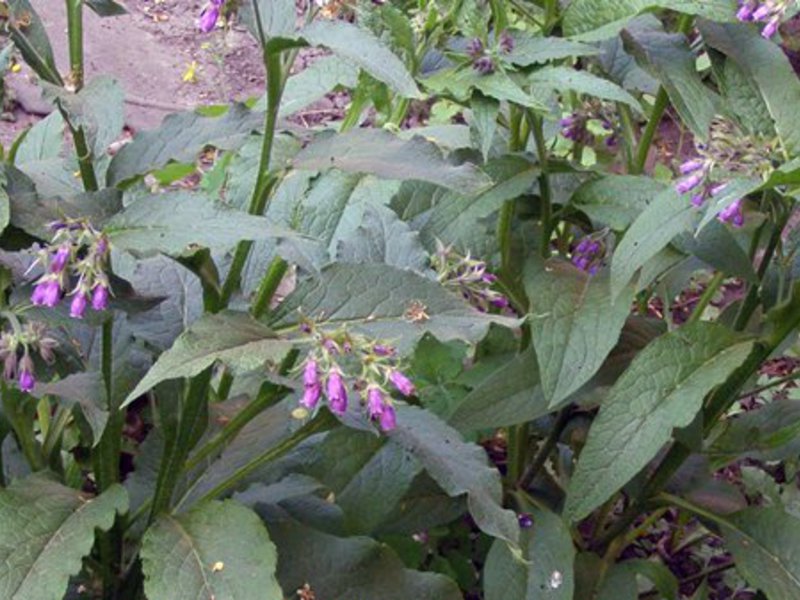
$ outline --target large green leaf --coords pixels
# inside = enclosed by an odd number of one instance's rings
[[[108,221],[105,229],[112,244],[118,249],[130,252],[136,256],[149,256],[160,252],[176,256],[198,246],[208,247],[213,250],[226,250],[241,240],[265,240],[294,237],[291,231],[275,229],[267,218],[254,216],[213,202],[204,195],[188,192],[177,192],[140,197]]]
[[[499,210],[505,201],[514,199],[531,191],[539,172],[538,166],[522,156],[504,156],[487,164],[484,169],[495,183],[488,189],[477,195],[470,195],[464,190],[456,190],[443,194],[437,201],[420,231],[420,236],[427,247],[433,248],[437,239],[449,244],[453,244],[464,252],[479,252],[473,242],[486,228],[485,219]]]
[[[422,572],[406,569],[402,562],[388,546],[366,537],[339,537],[320,532],[288,519],[269,523],[270,532],[276,542],[281,559],[279,563],[278,577],[288,599],[307,583],[319,599],[330,600],[459,600],[463,597],[455,584],[443,575]]]
[[[358,70],[352,63],[337,56],[331,55],[315,61],[307,68],[288,79],[281,101],[279,115],[285,117],[295,113],[321,98],[336,86],[355,88],[358,82]],[[263,106],[263,102],[258,106]]]
[[[692,15],[698,15],[718,21],[734,21],[737,6],[735,0],[615,0],[611,3],[607,0],[573,0],[565,12],[563,22],[565,35],[572,37],[577,37],[588,41],[606,39],[614,36],[625,26],[628,21],[643,11],[658,8],[666,8]]]
[[[192,111],[169,115],[157,130],[140,132],[114,156],[108,169],[106,178],[108,186],[120,185],[133,178],[164,166],[170,161],[187,162],[194,162],[198,153],[207,145],[225,149],[232,149],[241,145],[248,135],[262,125],[263,115],[251,111],[241,104],[235,104],[221,117],[204,116],[199,113]]]
[[[800,82],[787,58],[779,46],[768,40],[763,39],[755,28],[745,24],[725,25],[704,21],[699,25],[704,41],[710,46],[728,56],[746,74],[754,80],[773,119],[784,145],[789,153],[796,153],[800,148],[800,126],[793,108],[800,102]]]
[[[476,194],[486,189],[491,183],[490,178],[474,165],[467,163],[457,166],[446,161],[439,147],[422,137],[415,137],[406,141],[384,130],[376,129],[354,129],[342,134],[321,135],[295,157],[293,164],[296,168],[317,170],[335,168],[348,172],[372,174],[386,179],[427,181],[466,194]]]
[[[152,524],[143,538],[141,551],[142,567],[145,577],[145,592],[150,600],[195,600],[202,598],[225,600],[283,600],[283,595],[275,576],[277,553],[266,529],[256,514],[249,509],[233,501],[218,502],[214,501],[203,504],[189,512],[175,516],[163,515]]]
[[[712,59],[711,64],[728,112],[742,127],[747,133],[768,137],[775,136],[775,128],[771,115],[754,79],[749,75],[733,60],[711,49],[709,55]]]
[[[560,91],[566,90],[607,100],[626,104],[638,111],[640,106],[637,100],[631,95],[612,81],[593,75],[585,71],[581,71],[566,67],[547,67],[533,72],[527,80],[535,88],[540,87]]]
[[[370,32],[344,21],[315,20],[301,31],[300,35],[312,45],[326,46],[336,54],[350,60],[379,81],[384,83],[404,97],[413,98],[419,97],[420,93],[413,78],[399,58]]]
[[[575,550],[569,530],[560,517],[547,510],[536,509],[531,514],[533,526],[520,534],[523,561],[512,552],[504,540],[496,540],[489,551],[484,568],[484,591],[486,600],[572,600],[575,586],[573,568]]]
[[[8,27],[11,39],[19,50],[25,60],[42,79],[55,84],[60,83],[60,77],[46,29],[41,19],[28,0],[10,0],[7,2],[8,8]]]
[[[636,218],[615,250],[611,266],[611,281],[612,297],[616,298],[627,285],[639,269],[665,247],[678,234],[691,229],[695,219],[695,210],[689,200],[679,195],[670,187],[654,198],[651,204]]]
[[[453,497],[466,494],[470,512],[478,526],[488,534],[516,544],[519,536],[519,527],[514,512],[502,508],[502,488],[498,471],[487,464],[487,458],[483,449],[477,445],[464,442],[456,431],[430,412],[414,407],[398,407],[397,428],[388,434],[389,439],[411,453],[446,492]]]
[[[706,322],[697,322],[661,336],[645,348],[613,386],[590,430],[570,484],[564,513],[573,521],[583,518],[621,488],[654,458],[671,437],[673,429],[689,426],[701,408],[703,399],[708,392],[727,378],[750,354],[753,344],[732,333],[723,326]]]
[[[781,508],[749,508],[730,517],[722,527],[727,547],[733,555],[736,562],[736,567],[751,585],[762,590],[770,600],[791,600],[800,597],[800,562],[797,557],[800,552],[800,520],[786,513]]]
[[[98,16],[103,17],[120,16],[128,13],[127,12],[124,7],[113,0],[86,0],[87,6],[93,10]]]
[[[499,101],[506,101],[511,102],[534,109],[546,111],[547,107],[542,100],[524,91],[521,86],[504,71],[499,70],[487,75],[479,73],[474,69],[467,66],[442,69],[421,81],[430,91],[451,95],[463,102],[467,102],[476,89],[484,95]]]
[[[529,33],[520,31],[511,31],[510,34],[515,41],[512,50],[504,59],[510,62],[522,66],[545,63],[551,60],[582,56],[591,56],[599,53],[598,49],[594,46],[557,37],[549,37],[535,36]]]
[[[690,48],[686,37],[682,34],[672,34],[646,27],[631,27],[621,32],[626,48],[636,59],[640,66],[657,79],[668,93],[671,103],[689,129],[698,137],[705,138],[716,113],[715,106],[710,92],[703,83],[696,69],[694,54]]]
[[[449,292],[436,281],[412,272],[381,264],[354,264],[336,263],[320,271],[319,276],[302,282],[277,310],[271,323],[276,330],[298,325],[298,309],[311,318],[324,318],[325,325],[330,327],[345,326],[373,337],[395,341],[401,351],[408,351],[427,331],[443,341],[456,339],[476,341],[482,338],[492,322],[513,327],[517,320],[480,312],[464,302],[462,298]]]
[[[600,178],[586,182],[575,191],[570,201],[573,207],[585,213],[593,220],[608,226],[617,231],[623,231],[666,189],[666,185],[650,177],[608,174]]]
[[[17,148],[14,160],[14,164],[21,165],[30,162],[57,158],[63,148],[64,140],[64,120],[59,111],[55,111],[40,121],[28,130],[24,138]]]
[[[279,362],[292,346],[291,342],[277,338],[274,332],[245,313],[225,311],[217,314],[207,314],[197,321],[179,337],[171,348],[162,354],[147,374],[127,397],[124,404],[128,404],[160,382],[165,380],[196,375],[218,360],[244,371],[254,369],[268,362]]]
[[[632,286],[627,287],[628,293],[622,293],[612,300],[607,278],[592,276],[563,261],[550,261],[545,264],[535,261],[528,264],[525,276],[525,286],[531,304],[529,321],[542,381],[542,387],[551,407],[555,406],[592,378],[616,344],[629,312],[633,294]]]
[[[515,425],[534,420],[550,412],[547,400],[541,390],[539,371],[534,350],[532,347],[493,370],[462,399],[458,403],[456,409],[448,419],[448,423],[460,431],[465,432]]]
[[[35,475],[16,482],[0,492],[0,597],[10,600],[54,599],[63,597],[70,577],[80,572],[83,558],[89,554],[94,544],[95,529],[108,530],[112,525],[117,514],[127,511],[128,503],[126,491],[120,486],[112,486],[106,492],[95,498],[74,489],[68,488],[42,475]]]
[[[45,395],[56,396],[66,408],[79,407],[84,417],[92,430],[92,438],[95,445],[99,442],[108,420],[108,405],[102,376],[101,372],[92,372],[86,371],[71,374],[59,381],[50,383],[37,384],[32,394],[37,398]]]

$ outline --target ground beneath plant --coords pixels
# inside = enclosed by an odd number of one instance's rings
[[[156,127],[167,114],[209,103],[224,103],[260,95],[263,85],[263,69],[259,48],[241,24],[235,24],[227,29],[220,28],[209,34],[201,34],[197,29],[197,18],[206,0],[119,0],[129,10],[127,15],[102,19],[87,9],[84,26],[87,80],[102,74],[112,75],[120,81],[126,93],[126,123],[132,131]],[[5,146],[23,129],[52,110],[52,104],[42,101],[30,70],[23,66],[21,72],[8,74],[9,99],[0,126],[0,140]],[[65,3],[58,0],[44,0],[33,3],[48,30],[61,74],[68,71]]]

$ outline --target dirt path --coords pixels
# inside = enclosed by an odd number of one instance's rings
[[[243,27],[237,25],[228,31],[218,29],[210,34],[200,34],[196,28],[196,20],[204,0],[121,0],[128,10],[128,15],[101,19],[89,10],[85,11],[85,44],[87,81],[98,74],[111,74],[121,82],[127,94],[126,121],[132,130],[154,127],[169,113],[203,104],[241,99],[260,94],[263,87],[263,71],[259,51]],[[22,129],[52,108],[40,100],[38,90],[31,81],[31,72],[24,68],[20,73],[7,75],[7,83],[16,102],[13,112],[14,122],[0,121],[0,141],[5,145]],[[63,0],[34,0],[33,4],[45,23],[62,73],[67,71],[66,17]],[[184,77],[194,64],[194,78]]]

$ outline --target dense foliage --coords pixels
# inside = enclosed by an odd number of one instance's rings
[[[198,35],[225,35],[229,27],[246,26],[263,48],[266,88],[262,99],[170,115],[158,129],[122,140],[124,93],[112,77],[83,80],[82,5],[110,18],[125,11],[112,0],[67,0],[70,67],[60,70],[35,7],[27,0],[5,0],[0,6],[2,68],[24,59],[55,109],[3,151],[0,167],[0,358],[3,362],[0,440],[0,594],[1,599],[432,600],[800,598],[799,400],[794,387],[800,306],[798,213],[794,203],[800,181],[800,84],[792,66],[795,5],[788,0],[336,0],[298,5],[292,0],[210,0],[198,17]],[[350,94],[344,118],[304,128],[293,115],[335,89]],[[324,48],[304,71],[291,69],[306,48]]]

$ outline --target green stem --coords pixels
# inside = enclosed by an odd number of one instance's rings
[[[508,428],[507,453],[507,473],[506,478],[510,487],[515,488],[522,475],[522,471],[524,467],[527,451],[530,431],[528,423],[525,423]]]
[[[711,302],[724,281],[725,277],[724,272],[717,272],[707,286],[700,298],[687,322],[688,323],[694,323],[698,321],[702,318],[702,315]]]
[[[108,422],[99,442],[93,453],[96,486],[100,493],[119,481],[119,462],[121,450],[121,442],[122,430],[124,423],[123,414],[113,393],[112,369],[113,333],[113,319],[109,319],[103,323],[101,330],[101,369],[109,413]]]
[[[741,394],[739,398],[744,399],[762,393],[771,389],[800,378],[800,371],[799,371],[771,381],[768,383],[750,390]]]
[[[633,157],[636,145],[636,142],[632,115],[630,107],[618,102],[617,106],[622,128],[622,133],[624,141],[624,146],[625,158],[628,172],[632,174],[633,168]]]
[[[669,105],[669,97],[666,88],[661,86],[656,95],[652,111],[646,127],[641,137],[631,172],[637,175],[643,173],[646,163],[650,148],[664,113]],[[690,31],[693,23],[693,16],[684,14],[680,18],[678,26],[678,33],[686,34]]]
[[[267,52],[265,39],[262,39],[264,51],[264,62],[267,80],[267,104],[265,114],[264,131],[256,182],[247,212],[252,215],[262,215],[266,208],[270,192],[277,180],[270,175],[270,164],[281,98],[283,93],[285,81],[281,58],[279,53]],[[235,290],[239,288],[242,270],[246,262],[253,244],[249,241],[242,241],[237,246],[231,268],[223,285],[222,294],[222,305],[226,306]],[[257,7],[257,2],[253,2],[257,20],[260,19]]]
[[[265,275],[260,284],[250,311],[254,317],[259,318],[266,312],[275,293],[288,269],[288,263],[281,258],[276,256],[272,261]]]
[[[556,446],[563,430],[569,422],[571,417],[571,407],[569,406],[562,409],[559,413],[556,421],[551,428],[547,437],[530,463],[519,480],[518,487],[525,489],[531,484],[540,470],[545,464],[552,451]]]
[[[544,258],[550,258],[550,240],[552,228],[552,202],[551,189],[548,171],[548,151],[543,130],[543,119],[529,110],[528,114],[530,126],[534,137],[541,171],[539,179],[541,206],[540,216],[542,226],[541,253]]]
[[[42,449],[42,453],[48,463],[52,464],[57,461],[60,450],[60,443],[63,432],[71,418],[71,411],[59,405],[45,437]]]
[[[67,8],[67,18],[69,45],[70,75],[70,82],[74,88],[73,91],[78,92],[83,87],[84,73],[83,37],[82,16],[83,0],[66,0]]]

